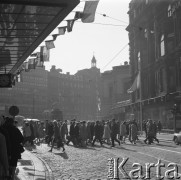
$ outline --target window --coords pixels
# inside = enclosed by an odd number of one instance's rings
[[[160,41],[160,52],[161,56],[164,56],[165,54],[165,39],[164,35],[162,35]]]
[[[171,17],[172,16],[171,5],[169,5],[168,8],[168,17]]]

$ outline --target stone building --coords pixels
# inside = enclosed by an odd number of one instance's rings
[[[105,71],[105,72],[101,74],[101,79],[100,83],[102,88],[101,89],[101,115],[103,119],[108,119],[115,118],[118,120],[123,120],[125,117],[125,110],[123,106],[121,105],[129,101],[130,103],[130,94],[126,93],[130,85],[130,66],[126,61],[123,65],[113,67],[113,69],[109,71]]]
[[[140,119],[141,115],[139,112],[142,112],[142,119],[146,119],[150,118],[156,121],[160,120],[165,128],[173,128],[174,124],[173,114],[170,111],[174,104],[174,100],[181,92],[181,18],[181,2],[176,0],[170,1],[164,1],[160,0],[156,1],[148,0],[136,1],[138,0],[132,0],[129,5],[129,16],[130,22],[127,28],[129,34],[130,56],[131,73],[132,83],[134,82],[136,78],[140,75],[140,85],[133,90],[132,97],[133,104],[130,107],[136,115],[136,118]]]

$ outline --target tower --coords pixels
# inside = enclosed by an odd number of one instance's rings
[[[96,67],[96,60],[94,54],[91,61],[91,68]]]

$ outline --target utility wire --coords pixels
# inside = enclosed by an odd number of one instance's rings
[[[98,23],[92,23],[89,25],[96,24],[101,25],[114,26],[118,26],[127,27],[127,25],[123,25],[115,24],[110,24]],[[77,22],[82,22],[80,21],[74,21]]]
[[[129,45],[127,44],[120,50],[119,51],[106,65],[101,69],[104,70],[116,57]]]
[[[129,45],[127,44],[112,58],[103,68],[104,71],[105,67],[107,67],[120,53]],[[138,26],[134,25],[131,25],[130,23],[130,26],[133,26],[135,28],[139,28],[140,32],[141,31],[145,28],[143,27]],[[162,14],[166,12],[163,10],[162,11],[161,10],[159,14],[157,14],[157,18],[158,17]],[[149,23],[153,22],[154,20],[154,18],[152,18]],[[135,35],[133,40],[135,40],[137,38],[138,34],[136,36]],[[161,21],[165,18],[163,17],[159,20]],[[157,4],[155,4],[154,6],[155,8]]]

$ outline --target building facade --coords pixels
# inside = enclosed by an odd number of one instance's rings
[[[47,74],[48,72],[43,68],[38,68],[27,72],[22,72],[21,77],[21,82],[16,83],[13,87],[8,89],[6,88],[1,88],[0,91],[0,105],[1,107],[6,106],[7,108],[13,105],[18,106],[20,111],[19,114],[26,117],[31,118],[36,118],[40,119],[42,118],[42,114],[45,109],[47,109]]]
[[[109,71],[105,71],[105,72],[101,74],[101,82],[100,80],[101,88],[101,115],[103,119],[106,119],[115,118],[118,120],[123,120],[125,117],[125,110],[122,106],[121,108],[122,103],[129,101],[130,101],[130,94],[126,93],[130,85],[130,66],[126,61],[124,65],[122,65],[113,67],[113,69]]]
[[[137,116],[138,120],[142,117],[142,119],[146,119],[150,118],[156,121],[161,120],[164,128],[173,128],[174,124],[174,119],[171,110],[174,104],[174,100],[181,92],[181,17],[181,2],[176,0],[170,1],[160,1],[144,0],[140,1],[132,0],[129,5],[129,15],[130,23],[126,30],[129,32],[130,56],[131,74],[132,84],[140,74],[140,86],[136,88],[132,94],[132,100],[134,104],[130,107]]]
[[[63,113],[64,119],[75,119],[73,118],[80,120],[96,120],[98,115],[98,109],[97,111],[98,102],[98,98],[99,92],[98,87],[100,76],[100,71],[96,66],[96,60],[94,56],[91,61],[91,68],[87,69],[79,70],[76,74],[72,75],[68,72],[64,74],[58,69],[54,66],[53,65],[48,74],[48,109],[57,108],[64,112]]]

